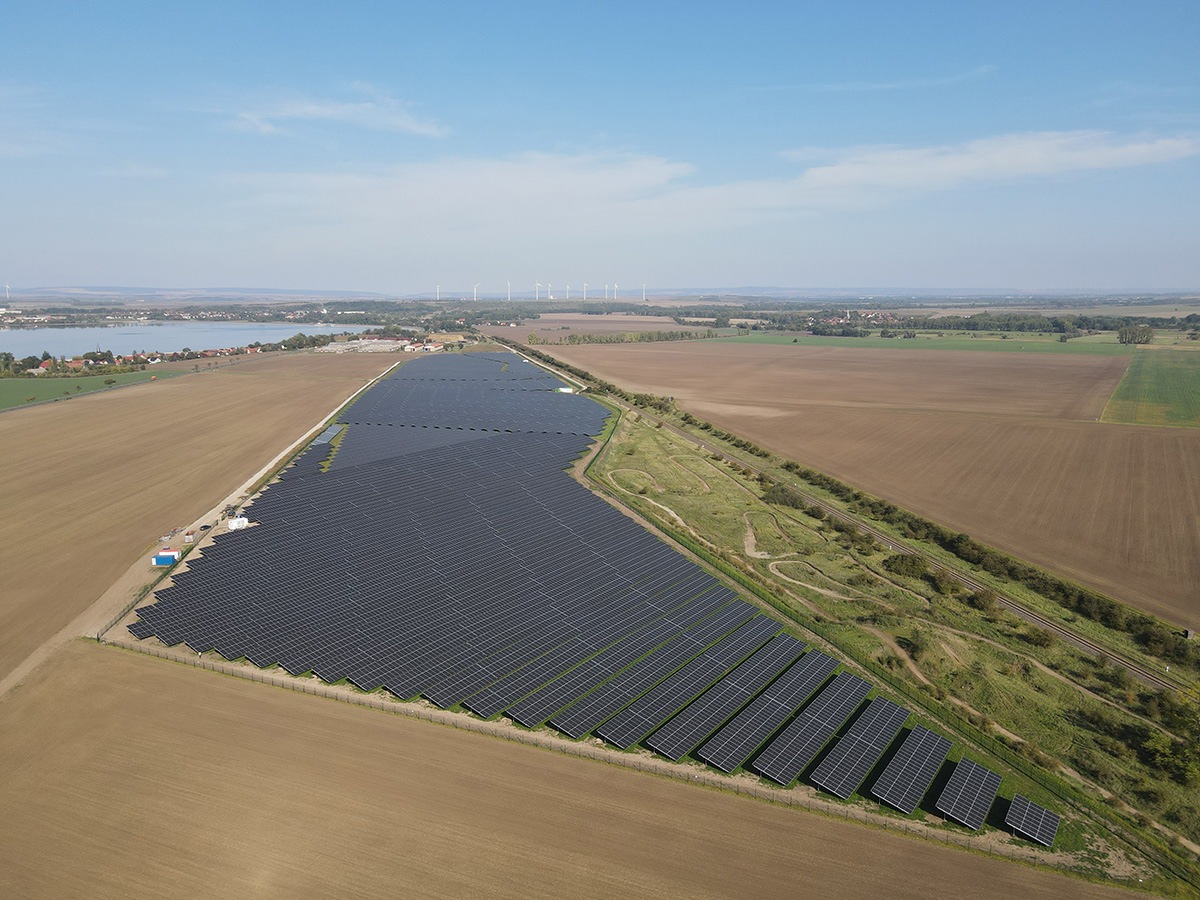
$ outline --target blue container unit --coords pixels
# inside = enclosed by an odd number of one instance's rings
[[[153,558],[153,565],[156,567],[169,567],[181,558],[181,553],[176,550],[164,550],[155,554]]]

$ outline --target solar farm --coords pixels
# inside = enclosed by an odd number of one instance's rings
[[[873,684],[840,669],[836,659],[807,645],[689,559],[573,479],[567,471],[603,431],[609,410],[512,353],[437,356],[412,360],[362,395],[245,509],[252,527],[220,535],[139,610],[132,635],[323,679],[491,718],[502,715],[528,728],[548,726],[572,738],[596,737],[621,750],[642,746],[671,761],[689,758],[723,772],[750,771],[786,787],[802,779],[838,798],[869,795],[908,815],[930,794],[930,809],[972,830],[982,827],[997,798],[1002,776],[968,759],[949,764],[951,741],[911,722],[909,710],[875,694]],[[1018,795],[1008,809],[1005,825],[1028,839],[1052,846],[1058,816]]]

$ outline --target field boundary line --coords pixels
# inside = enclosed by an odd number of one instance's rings
[[[1092,878],[1074,869],[1051,865],[1037,848],[997,842],[996,838],[984,839],[918,822],[870,812],[855,805],[824,800],[799,793],[806,788],[778,788],[663,760],[641,752],[628,752],[505,724],[496,720],[482,720],[466,714],[421,706],[411,701],[375,697],[350,688],[326,685],[313,676],[312,680],[263,670],[253,666],[214,660],[170,648],[110,637],[100,644],[244,680],[417,720],[636,771],[642,773],[843,820],[964,851],[1018,863],[1087,881],[1114,883],[1109,879]]]

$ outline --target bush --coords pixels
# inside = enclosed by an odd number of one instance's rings
[[[984,589],[973,592],[966,598],[966,602],[973,608],[985,612],[991,612],[995,607],[997,602],[998,596],[995,591],[985,587]]]
[[[885,569],[895,574],[915,578],[924,577],[928,572],[927,562],[924,558],[913,554],[902,554],[891,555],[883,560],[882,564]]]

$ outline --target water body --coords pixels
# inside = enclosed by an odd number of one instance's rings
[[[110,350],[120,355],[138,352],[177,352],[184,349],[199,350],[243,346],[256,342],[266,343],[281,341],[300,332],[310,335],[362,331],[365,326],[278,324],[234,322],[146,322],[115,324],[111,326],[73,327],[0,328],[0,351],[8,351],[21,358],[47,351],[53,356],[73,357],[89,351]]]

